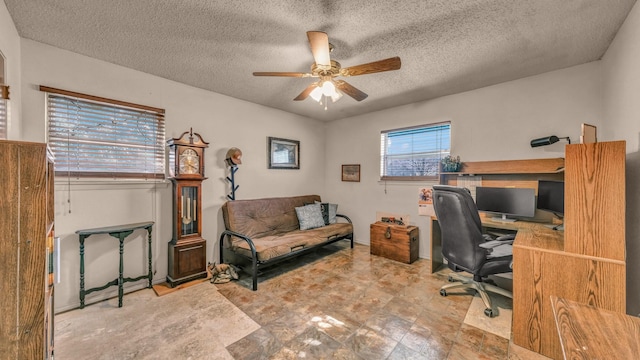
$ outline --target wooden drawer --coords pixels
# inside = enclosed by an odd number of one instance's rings
[[[370,225],[370,253],[374,255],[385,257],[390,259],[409,264],[417,260],[419,249],[419,229],[414,226],[402,226],[379,222]]]

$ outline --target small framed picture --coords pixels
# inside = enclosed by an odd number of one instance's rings
[[[300,142],[296,140],[292,140],[272,137],[268,137],[268,157],[269,161],[268,166],[269,169],[300,169]]]
[[[360,164],[345,164],[347,165],[342,165],[342,181],[355,182],[360,182]]]

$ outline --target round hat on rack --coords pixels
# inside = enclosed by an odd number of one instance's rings
[[[236,147],[232,147],[227,151],[225,160],[229,166],[235,166],[241,164],[242,164],[241,158],[242,156],[242,151]]]

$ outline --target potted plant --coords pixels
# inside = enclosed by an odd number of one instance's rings
[[[442,167],[442,171],[445,172],[456,172],[460,171],[462,164],[462,163],[459,156],[453,157],[455,156],[448,155],[441,160]]]

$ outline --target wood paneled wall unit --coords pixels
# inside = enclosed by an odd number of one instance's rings
[[[513,246],[513,340],[515,344],[555,359],[562,359],[563,355],[554,319],[550,297],[554,296],[612,311],[626,313],[625,210],[625,177],[626,143],[621,141],[566,145],[565,158],[475,162],[464,163],[460,173],[441,173],[441,184],[456,185],[460,176],[480,174],[482,186],[535,188],[537,192],[537,180],[565,180],[565,196],[564,231],[551,231],[540,224],[523,222],[514,226],[518,231]],[[432,231],[432,253],[438,249],[439,233]],[[551,216],[546,212],[536,212],[536,221],[540,221],[540,216]],[[435,259],[432,265],[437,267],[441,262],[437,256],[431,256]]]
[[[555,296],[604,309],[624,313],[626,293],[625,232],[625,161],[626,145],[624,141],[576,144],[566,146],[564,237],[560,240],[533,233],[517,237],[514,246],[513,289],[513,339],[514,343],[552,358],[561,359],[563,355],[554,321],[550,297]]]
[[[0,140],[0,221],[1,236],[0,269],[0,359],[47,359],[52,357],[53,345],[53,220],[54,216],[53,189],[53,163],[47,149],[46,144],[9,141]]]
[[[579,145],[567,146],[566,150],[567,166],[565,172],[566,183],[565,188],[565,202],[566,206],[565,215],[565,251],[583,255],[625,261],[625,176],[626,146],[624,141]]]

